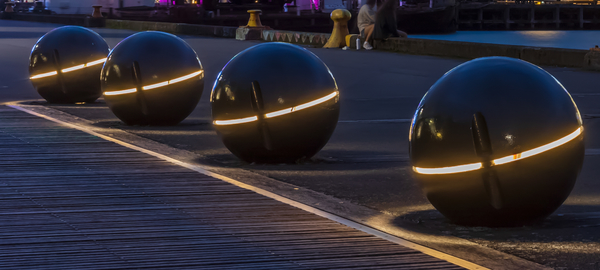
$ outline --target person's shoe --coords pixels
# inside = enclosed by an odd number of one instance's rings
[[[363,44],[363,48],[366,50],[372,50],[373,48],[369,43],[365,41]]]

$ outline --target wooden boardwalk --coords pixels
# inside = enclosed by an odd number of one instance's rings
[[[348,227],[219,180],[82,132],[62,126],[11,108],[0,106],[0,269],[463,269],[455,265]]]

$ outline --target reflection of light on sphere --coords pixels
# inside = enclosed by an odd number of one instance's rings
[[[335,80],[327,67],[317,56],[305,49],[294,45],[282,43],[265,43],[250,48],[233,57],[219,75],[211,93],[211,98],[213,122],[225,145],[232,153],[247,162],[292,162],[301,158],[309,158],[318,152],[328,141],[336,126],[339,114],[339,93]]]
[[[410,155],[415,174],[419,180],[429,201],[445,216],[456,222],[465,224],[494,226],[517,225],[542,219],[557,209],[568,196],[574,185],[583,162],[584,153],[582,121],[578,109],[569,94],[555,78],[539,67],[520,60],[502,57],[488,57],[470,61],[451,70],[433,85],[423,98],[415,114],[410,130]]]
[[[105,99],[112,112],[125,123],[131,125],[137,124],[146,125],[174,125],[185,119],[194,109],[200,100],[204,85],[204,71],[195,51],[183,40],[173,35],[161,32],[148,31],[135,34],[123,40],[112,50],[102,71],[101,81]]]
[[[109,52],[109,47],[103,38],[92,30],[77,26],[64,26],[52,30],[40,38],[32,50],[29,63],[30,78],[32,83],[42,97],[51,103],[93,102],[102,95],[99,77],[103,65]]]

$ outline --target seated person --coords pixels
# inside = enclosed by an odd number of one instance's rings
[[[376,13],[375,19],[375,23],[373,31],[373,39],[384,40],[390,37],[397,37],[406,38],[407,34],[404,32],[397,29],[396,12],[396,8],[398,0],[388,0],[384,2]]]
[[[360,31],[360,35],[364,40],[363,47],[368,50],[372,49],[372,47],[369,43],[373,32],[375,20],[375,15],[377,7],[377,0],[367,0],[366,4],[361,7],[359,13],[357,17],[357,25]]]

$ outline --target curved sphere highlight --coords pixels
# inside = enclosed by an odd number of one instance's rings
[[[174,35],[162,32],[148,31],[134,34],[120,42],[110,53],[101,74],[101,82],[104,98],[112,112],[127,125],[175,125],[184,120],[196,107],[201,97],[204,86],[204,70],[196,53],[185,41]]]
[[[451,70],[435,83],[422,99],[413,118],[410,134],[410,157],[416,177],[420,182],[426,197],[442,214],[457,223],[470,225],[501,226],[521,225],[543,219],[557,209],[568,196],[574,185],[584,159],[583,127],[581,117],[576,105],[567,91],[554,77],[539,67],[521,60],[503,57],[488,57],[470,61]]]
[[[52,30],[39,39],[32,49],[29,61],[30,80],[40,95],[50,103],[62,103],[93,102],[102,95],[100,84],[100,72],[109,52],[109,47],[105,40],[95,32],[86,28],[77,26],[64,26]]]
[[[273,163],[280,162],[293,162],[299,159],[313,157],[327,142],[335,129],[339,115],[339,92],[334,78],[328,68],[316,55],[305,49],[294,45],[282,43],[267,43],[254,46],[238,54],[227,63],[216,80],[211,95],[213,124],[225,145],[234,155],[247,162]]]

